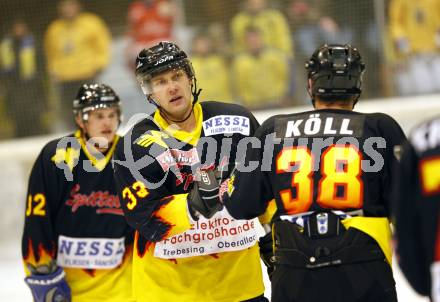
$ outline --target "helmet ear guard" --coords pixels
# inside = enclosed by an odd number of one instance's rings
[[[352,97],[356,103],[361,94],[362,78],[365,66],[357,49],[348,44],[343,45],[339,44],[330,45],[324,44],[316,50],[308,61],[306,62],[305,67],[308,72],[308,77],[311,81],[313,85],[308,84],[308,90],[312,97],[312,103],[315,96],[318,96],[324,100],[329,99],[333,100],[340,99],[346,99]]]

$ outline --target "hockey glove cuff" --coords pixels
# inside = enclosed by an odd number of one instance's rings
[[[196,180],[193,187],[188,195],[188,203],[191,216],[194,220],[198,220],[198,216],[197,213],[199,213],[206,218],[211,218],[214,214],[222,209],[223,205],[220,200],[219,195],[219,187],[214,171],[210,170],[206,171],[202,170],[199,175],[201,180]]]
[[[25,282],[30,288],[35,301],[38,302],[71,302],[71,291],[65,279],[65,273],[61,267],[58,267],[53,273],[45,275],[31,275],[25,278]]]

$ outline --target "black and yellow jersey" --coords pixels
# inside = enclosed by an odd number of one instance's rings
[[[248,149],[247,161],[260,163],[252,172],[236,172],[224,186],[223,198],[226,206],[233,217],[241,219],[249,219],[261,215],[267,208],[269,201],[275,199],[277,211],[274,217],[276,219],[283,215],[294,215],[319,210],[339,210],[348,211],[362,209],[365,216],[350,219],[345,226],[354,226],[365,231],[377,240],[386,253],[388,260],[392,259],[388,241],[389,229],[388,219],[390,202],[391,182],[393,175],[393,167],[397,162],[393,152],[395,146],[399,145],[406,139],[400,127],[391,117],[381,113],[365,114],[347,110],[324,109],[271,117],[258,129],[255,135],[261,147],[253,147]],[[371,234],[364,226],[375,231],[372,221],[376,221],[386,236]],[[371,219],[371,217],[383,217],[380,219]]]
[[[227,175],[238,160],[236,154],[238,149],[245,150],[247,136],[252,135],[259,125],[251,113],[239,105],[214,102],[204,102],[194,104],[196,126],[192,133],[174,129],[163,119],[159,111],[140,122],[119,141],[115,156],[115,177],[126,217],[130,225],[136,229],[133,270],[134,293],[137,301],[225,301],[240,301],[263,295],[264,289],[255,229],[257,221],[239,221],[232,218],[225,209],[210,219],[201,218],[197,221],[193,221],[188,214],[187,203],[187,194],[191,188],[198,168],[222,170]]]
[[[115,148],[115,142],[106,154],[99,157],[89,152],[79,130],[74,134],[50,142],[42,149],[31,171],[26,204],[25,221],[22,243],[23,259],[27,276],[38,267],[46,266],[53,261],[63,268],[66,274],[66,280],[72,292],[72,299],[77,302],[110,301],[116,302],[133,301],[131,288],[133,231],[126,223],[117,193],[110,160]]]
[[[414,128],[409,135],[409,142],[403,147],[401,162],[398,171],[399,176],[394,187],[393,209],[394,209],[397,250],[399,264],[403,273],[411,285],[418,293],[436,300],[440,297],[439,289],[440,275],[440,156],[440,117],[425,122]]]

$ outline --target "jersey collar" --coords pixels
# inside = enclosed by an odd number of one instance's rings
[[[90,153],[86,146],[86,142],[85,142],[81,132],[80,130],[77,130],[74,135],[78,140],[81,146],[81,148],[84,152],[86,156],[91,162],[94,167],[100,171],[102,171],[110,160],[115,149],[118,141],[119,140],[119,136],[115,135],[112,145],[106,154],[105,157],[98,159]]]
[[[196,145],[201,135],[203,116],[202,106],[198,103],[196,103],[193,108],[194,113],[196,121],[196,126],[193,131],[189,132],[181,130],[176,130],[172,127],[170,125],[161,115],[159,110],[156,111],[154,115],[154,119],[161,129],[163,131],[169,135],[181,141],[185,142],[194,146]]]

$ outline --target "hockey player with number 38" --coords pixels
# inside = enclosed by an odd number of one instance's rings
[[[113,176],[113,169],[110,161],[119,137],[115,134],[121,119],[120,99],[110,87],[103,84],[84,84],[79,90],[73,105],[74,116],[78,129],[75,133],[50,142],[43,148],[33,167],[29,181],[22,246],[23,259],[27,276],[24,280],[31,290],[35,302],[93,302],[97,301],[116,302],[133,302],[131,286],[133,232],[124,219]]]
[[[258,140],[248,151],[247,162],[260,164],[254,172],[238,171],[227,181],[222,184],[222,200],[232,216],[238,219],[250,219],[263,213],[271,199],[275,199],[277,210],[272,221],[272,235],[274,239],[273,257],[268,257],[275,268],[272,274],[272,302],[303,301],[348,301],[397,301],[395,286],[391,269],[390,231],[389,226],[390,190],[391,182],[394,177],[393,166],[398,164],[393,152],[405,139],[402,129],[390,116],[380,113],[365,114],[352,111],[361,93],[362,75],[365,67],[358,50],[350,45],[323,45],[315,51],[306,64],[308,75],[308,88],[315,111],[311,111],[273,116],[264,122],[255,135]]]

